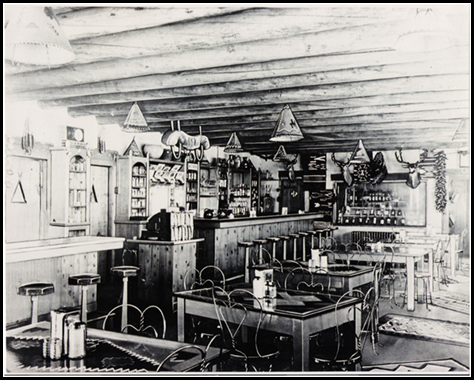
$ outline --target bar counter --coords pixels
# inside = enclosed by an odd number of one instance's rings
[[[314,230],[313,223],[316,220],[321,220],[324,216],[318,213],[305,213],[303,214],[275,215],[269,215],[253,217],[246,217],[224,218],[220,219],[216,218],[209,219],[196,217],[194,220],[194,234],[195,238],[204,238],[205,240],[199,247],[197,266],[199,270],[208,265],[216,265],[223,271],[226,276],[240,275],[243,274],[244,268],[245,256],[243,251],[239,249],[238,243],[242,241],[252,241],[258,239],[262,239],[295,233],[303,231]]]
[[[98,273],[98,252],[123,248],[125,238],[92,236],[77,237],[50,239],[6,244],[4,257],[5,267],[5,290],[7,310],[5,323],[9,325],[27,320],[31,317],[31,306],[30,297],[17,295],[17,288],[22,284],[32,282],[45,282],[54,284],[55,290],[53,294],[40,297],[38,308],[39,315],[48,314],[50,310],[62,307],[79,305],[80,291],[79,287],[67,285],[69,275],[81,273]],[[88,311],[95,311],[97,307],[95,285],[88,293]]]

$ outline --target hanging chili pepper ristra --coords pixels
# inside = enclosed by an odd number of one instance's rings
[[[439,151],[441,152],[436,153],[436,160],[435,164],[434,173],[436,180],[435,190],[436,206],[436,210],[440,212],[444,212],[447,203],[446,198],[446,161],[447,157],[444,151]]]

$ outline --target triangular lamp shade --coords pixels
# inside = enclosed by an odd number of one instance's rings
[[[304,138],[301,130],[289,106],[290,105],[285,105],[281,112],[272,135],[269,141],[278,142],[291,142],[300,140]]]
[[[278,162],[289,162],[295,160],[297,155],[288,155],[283,145],[280,145],[274,157],[273,156],[273,161]]]
[[[132,106],[127,117],[125,121],[123,130],[129,132],[145,131],[149,131],[150,129],[136,101]]]
[[[242,145],[236,133],[237,132],[233,132],[228,141],[226,146],[223,152],[232,153],[244,152],[243,151]]]
[[[29,6],[31,7],[19,8],[11,17],[5,30],[5,45],[4,57],[13,63],[18,63],[38,65],[58,65],[68,63],[75,59],[75,54],[66,36],[62,30],[51,8],[47,7]]]
[[[363,144],[362,140],[359,140],[357,146],[353,152],[351,156],[350,161],[351,164],[364,163],[368,163],[372,162]]]

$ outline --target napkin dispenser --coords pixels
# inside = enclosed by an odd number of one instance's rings
[[[86,353],[86,325],[80,319],[80,310],[69,308],[62,308],[51,311],[51,338],[45,341],[43,349],[43,355],[51,359],[60,359],[63,355],[67,356],[71,359],[78,359],[84,357]]]
[[[320,250],[318,249],[311,249],[311,258],[308,263],[309,270],[312,272],[316,271],[320,266]]]

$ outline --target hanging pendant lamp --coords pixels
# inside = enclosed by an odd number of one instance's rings
[[[284,162],[286,163],[295,161],[297,157],[297,154],[293,155],[288,155],[283,145],[280,145],[276,153],[273,158],[273,161],[278,162]]]
[[[136,101],[132,106],[126,119],[124,123],[123,131],[128,132],[134,132],[141,131],[143,132],[150,131],[150,128],[147,123]]]
[[[12,62],[12,64],[19,63],[37,65],[44,65],[48,66],[65,64],[75,59],[75,54],[65,34],[62,30],[51,8],[49,7],[42,7],[32,6],[20,8],[12,15],[5,30],[5,45],[4,57]]]
[[[236,133],[237,132],[233,132],[229,139],[225,148],[224,147],[224,152],[229,153],[236,153],[243,152],[244,150],[240,141]]]
[[[291,142],[300,140],[304,138],[304,137],[300,128],[293,113],[290,108],[289,105],[285,105],[281,112],[272,135],[269,141],[278,142]]]

